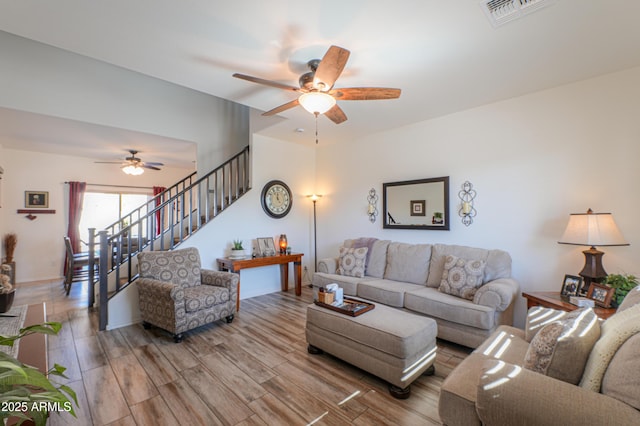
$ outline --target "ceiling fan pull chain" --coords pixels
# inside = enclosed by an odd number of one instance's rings
[[[316,144],[318,144],[318,117],[319,113],[318,112],[314,112],[315,118],[315,128]]]

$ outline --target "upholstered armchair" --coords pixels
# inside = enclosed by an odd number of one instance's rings
[[[169,251],[156,251],[142,252],[138,254],[139,278],[135,281],[139,291],[139,305],[144,327],[148,328],[152,325],[173,333],[176,344],[182,341],[184,332],[223,318],[230,324],[233,320],[235,312],[239,278],[238,274],[202,269],[199,253],[196,247]]]

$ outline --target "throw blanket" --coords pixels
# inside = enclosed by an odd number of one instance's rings
[[[600,392],[603,377],[611,360],[619,348],[629,338],[635,334],[640,332],[640,303],[615,314],[602,323],[601,330],[601,336],[594,346],[587,362],[580,385],[582,387],[596,392]]]

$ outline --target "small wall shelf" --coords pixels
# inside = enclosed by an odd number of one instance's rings
[[[55,214],[57,210],[47,209],[18,209],[17,212],[19,214],[26,214],[26,218],[30,220],[34,220],[37,218],[36,214]]]

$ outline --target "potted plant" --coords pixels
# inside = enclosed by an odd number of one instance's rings
[[[50,411],[66,411],[75,417],[72,401],[78,406],[76,394],[70,387],[52,383],[49,378],[53,376],[65,377],[64,372],[66,368],[56,364],[45,374],[33,367],[24,364],[7,353],[0,351],[0,404],[2,408],[0,412],[0,419],[4,425],[7,418],[16,418],[18,424],[34,424],[38,426],[45,426]],[[56,322],[47,322],[22,328],[18,335],[6,337],[0,335],[0,345],[7,346],[13,346],[15,341],[25,336],[36,333],[56,335],[61,328],[61,324]]]
[[[628,274],[609,274],[602,283],[616,289],[614,295],[612,299],[612,305],[615,307],[619,306],[630,290],[639,285],[638,279],[634,275]]]
[[[245,250],[243,247],[243,241],[239,239],[235,239],[237,240],[233,240],[230,258],[236,259],[240,259],[245,257]]]

